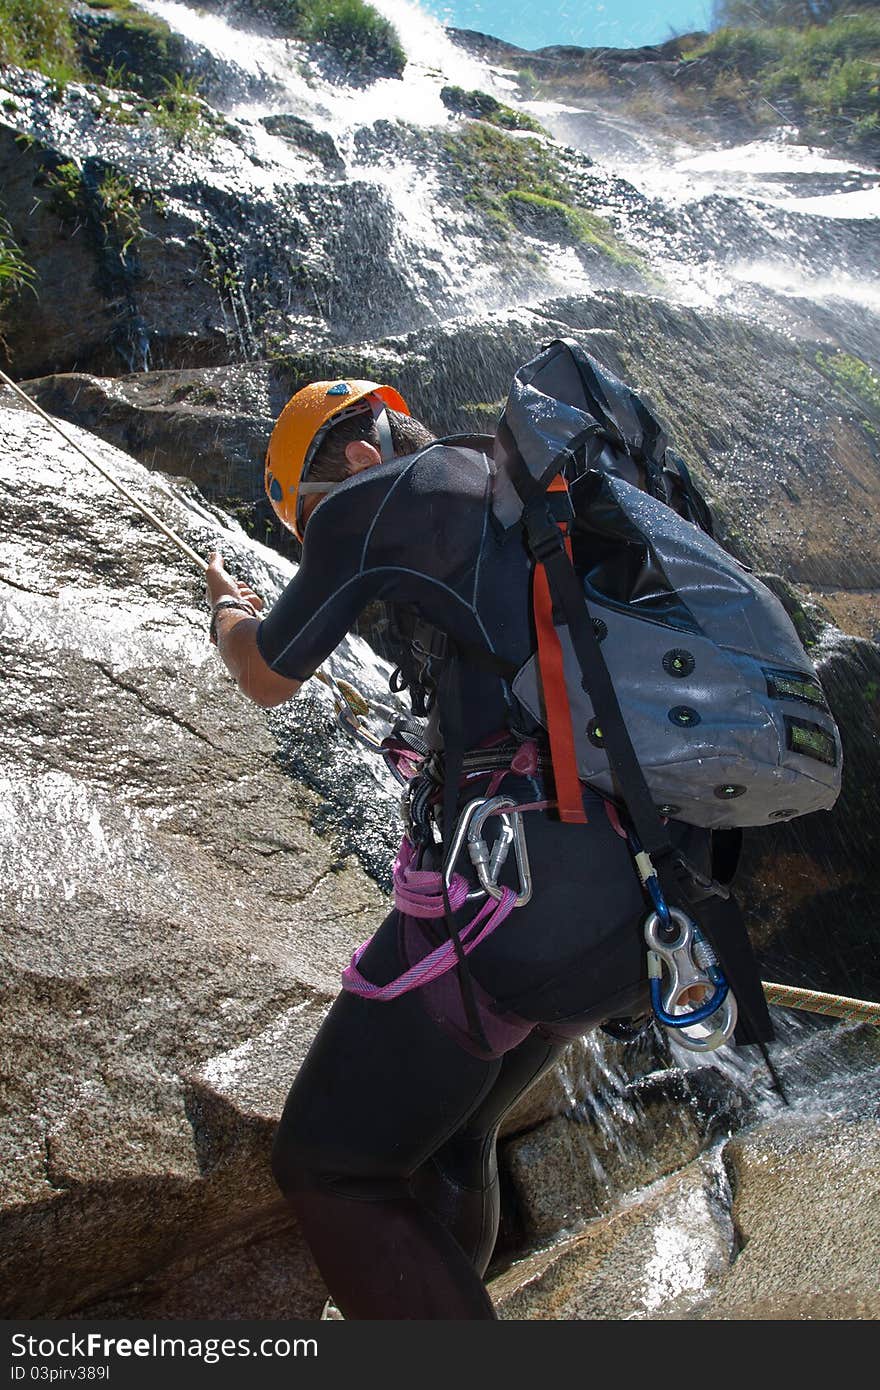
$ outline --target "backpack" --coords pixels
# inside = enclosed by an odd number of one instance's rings
[[[769,824],[833,805],[840,791],[842,752],[839,733],[809,658],[778,598],[713,539],[711,514],[657,419],[639,397],[570,339],[558,339],[516,373],[494,440],[493,514],[502,531],[521,526],[531,557],[537,650],[517,672],[480,649],[449,641],[445,634],[411,614],[406,631],[415,661],[402,682],[417,688],[437,661],[444,730],[443,853],[449,848],[464,757],[458,666],[463,663],[497,671],[508,679],[522,706],[548,730],[559,819],[583,822],[582,779],[626,809],[627,833],[644,886],[694,917],[716,953],[740,1010],[735,1041],[762,1045],[775,1035],[740,907],[730,889],[742,826]],[[712,829],[713,861],[731,860],[721,878],[708,880],[673,846],[666,820],[675,818]],[[466,449],[477,442],[460,436],[439,442]],[[460,959],[463,997],[471,1000],[466,971]],[[446,923],[455,941],[451,910]]]
[[[522,525],[534,563],[534,602],[538,649],[514,677],[512,688],[523,707],[548,730],[562,820],[583,820],[579,780],[624,803],[645,832],[665,816],[712,828],[757,826],[832,807],[840,791],[842,763],[840,736],[814,669],[783,606],[773,593],[713,539],[711,514],[657,420],[639,397],[570,339],[556,340],[516,373],[496,434],[492,512],[503,529]]]

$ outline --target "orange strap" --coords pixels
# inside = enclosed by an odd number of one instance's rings
[[[536,562],[533,583],[533,601],[538,643],[538,657],[560,820],[571,823],[585,823],[587,818],[583,808],[582,788],[578,777],[573,728],[565,678],[562,648],[553,618],[552,599],[544,565]],[[547,492],[568,491],[564,478],[559,474],[548,487]],[[566,536],[565,547],[570,560],[571,556],[571,541]]]

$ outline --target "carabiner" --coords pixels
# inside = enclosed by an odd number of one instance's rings
[[[443,875],[445,887],[449,889],[458,859],[468,834],[471,821],[478,811],[485,803],[485,798],[476,798],[465,805],[459,817],[445,863]],[[481,888],[470,890],[465,901],[473,901],[487,897],[486,889]]]
[[[736,1002],[711,948],[693,921],[680,908],[668,907],[670,923],[678,930],[672,941],[664,940],[665,925],[657,911],[652,912],[645,921],[644,934],[648,949],[648,969],[653,1009],[658,1020],[669,1029],[682,1045],[694,1051],[711,1051],[722,1045],[733,1035],[737,1021]],[[694,1008],[688,1008],[681,1000],[693,986],[711,990],[710,999]],[[664,990],[662,982],[664,964],[669,974],[669,982]]]
[[[532,895],[532,882],[522,815],[517,809],[516,803],[501,795],[484,801],[471,818],[467,834],[468,851],[482,887],[492,898],[501,901],[503,889],[497,884],[498,877],[512,843],[515,850],[520,890],[513,906],[519,907],[528,902]],[[502,830],[490,853],[480,833],[486,820],[497,815],[502,821]]]

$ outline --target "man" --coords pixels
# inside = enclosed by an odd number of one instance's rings
[[[499,1191],[494,1145],[503,1116],[574,1038],[612,1017],[644,1012],[647,997],[641,889],[616,816],[597,793],[584,787],[585,824],[564,824],[554,813],[554,788],[543,734],[517,705],[508,678],[533,652],[529,560],[519,535],[499,531],[491,517],[492,463],[488,447],[436,444],[393,389],[368,382],[314,383],[293,397],[275,426],[267,459],[267,489],[278,516],[304,541],[301,568],[264,621],[258,596],[225,573],[220,556],[213,556],[207,578],[219,653],[245,694],[266,708],[290,699],[342,639],[368,601],[385,600],[405,628],[424,621],[449,638],[450,649],[401,647],[401,669],[420,709],[429,711],[436,794],[426,800],[440,814],[443,739],[454,723],[468,753],[457,805],[496,791],[533,808],[524,814],[535,892],[471,952],[458,970],[385,1001],[344,990],[331,1009],[291,1090],[274,1147],[274,1175],[292,1204],[332,1297],[346,1318],[492,1318],[495,1314],[483,1281],[497,1234]],[[447,940],[450,912],[427,921],[393,909],[358,962],[359,976],[380,989],[420,963]],[[674,833],[692,861],[707,864],[708,834],[680,824]],[[425,833],[418,847],[422,871],[438,870],[436,837]],[[459,699],[447,679],[449,649],[461,652]],[[467,903],[452,914],[452,930],[460,932],[474,914]],[[500,882],[516,883],[513,857]]]

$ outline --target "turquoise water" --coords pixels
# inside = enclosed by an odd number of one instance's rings
[[[661,0],[660,4],[645,0],[553,0],[549,4],[536,3],[532,0],[464,0],[422,0],[422,7],[448,25],[481,31],[525,48],[562,44],[585,46],[629,47],[661,42],[674,35],[710,27],[711,0]]]

